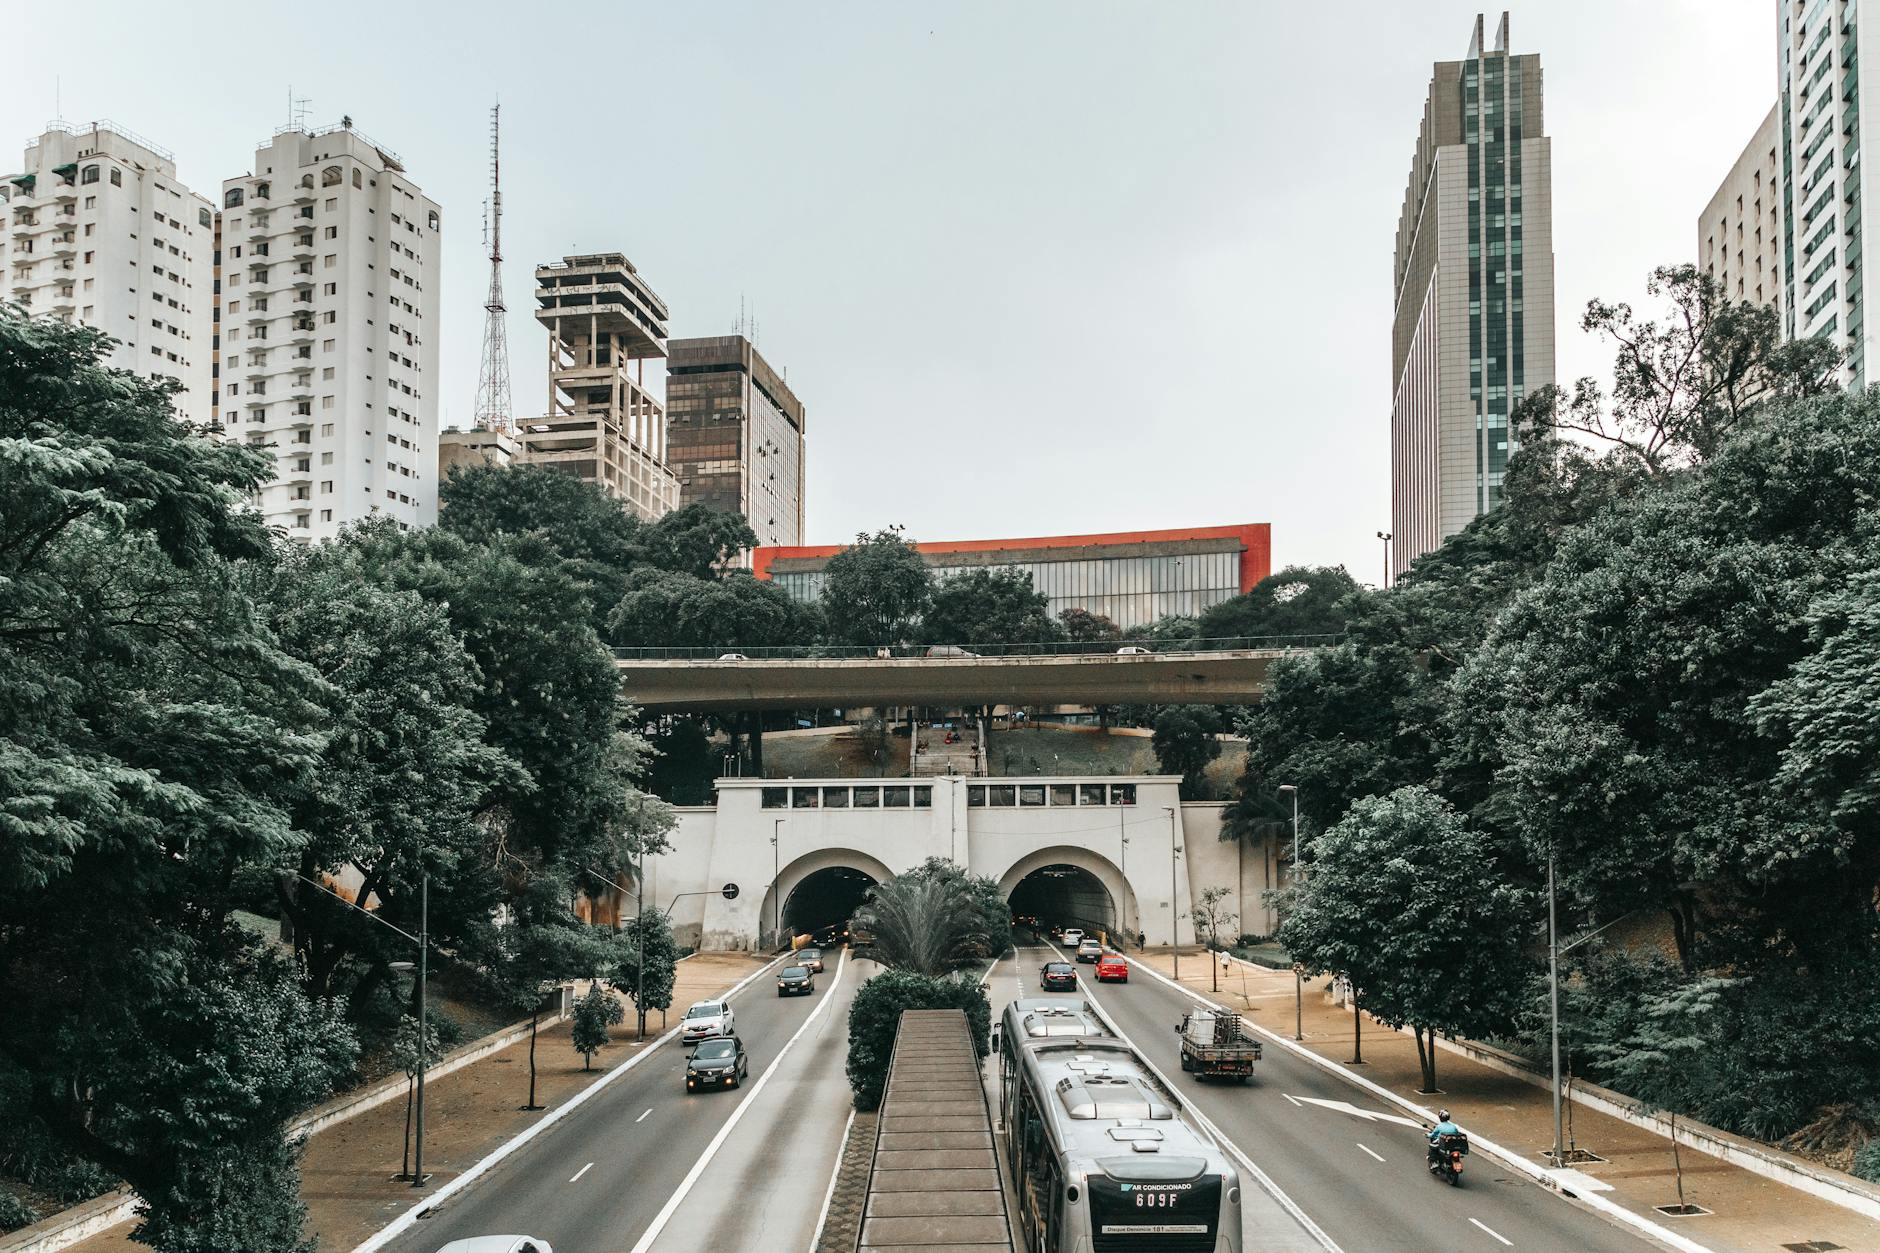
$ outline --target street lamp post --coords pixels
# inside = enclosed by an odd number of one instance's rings
[[[1292,875],[1295,881],[1299,878],[1298,815],[1297,787],[1289,784],[1280,786],[1277,790],[1280,794],[1290,795],[1292,802]],[[1303,982],[1301,965],[1295,961],[1293,965],[1295,976],[1295,1041],[1302,1041],[1302,988]]]
[[[775,818],[773,822],[773,835],[770,841],[773,847],[773,882],[772,886],[773,906],[773,949],[780,938],[781,925],[780,920],[781,899],[780,894],[780,831],[783,818]]]
[[[1173,964],[1174,978],[1179,984],[1179,933],[1177,903],[1178,894],[1176,860],[1182,850],[1177,842],[1176,827],[1176,808],[1164,806],[1165,810],[1169,814],[1171,831],[1171,949]]]
[[[410,1181],[413,1188],[421,1187],[427,1178],[422,1165],[424,1136],[425,1077],[428,1066],[426,989],[428,946],[428,869],[421,872],[420,899],[420,932],[415,936],[309,876],[299,874],[295,876],[355,911],[395,932],[418,946],[416,996],[418,1001],[417,1066],[415,1080],[415,1118],[416,1140]],[[394,968],[410,968],[404,963],[395,963]]]
[[[1559,1026],[1558,965],[1559,952],[1556,909],[1555,855],[1550,843],[1548,863],[1548,910],[1552,1083],[1552,1105],[1554,1130],[1553,1163],[1557,1168],[1567,1165],[1563,1151],[1562,1118],[1561,1062]]]
[[[1379,531],[1375,535],[1383,542],[1384,550],[1384,575],[1383,586],[1387,591],[1391,584],[1391,574],[1390,547],[1393,537],[1392,533]]]
[[[1125,890],[1128,886],[1127,871],[1127,852],[1128,838],[1126,832],[1126,809],[1117,806],[1119,835],[1119,866]],[[1120,925],[1127,930],[1127,919],[1125,918]],[[1117,908],[1120,914],[1121,908],[1120,902]]]

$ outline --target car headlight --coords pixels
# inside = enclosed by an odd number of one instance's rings
[[[698,1076],[698,1072],[694,1069],[688,1068],[687,1073],[687,1078],[695,1078]]]

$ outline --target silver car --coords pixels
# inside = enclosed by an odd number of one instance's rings
[[[534,1237],[518,1235],[491,1235],[451,1241],[439,1249],[437,1253],[553,1253],[550,1244]]]
[[[702,1000],[689,1007],[682,1023],[681,1036],[682,1044],[692,1044],[706,1039],[735,1035],[735,1018],[733,1010],[725,1000]]]

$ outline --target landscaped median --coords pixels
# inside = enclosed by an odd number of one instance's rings
[[[1693,1147],[1681,1133],[1685,1197],[1708,1212],[1699,1217],[1670,1218],[1654,1208],[1678,1201],[1670,1141],[1648,1120],[1618,1116],[1596,1107],[1613,1094],[1580,1093],[1595,1105],[1570,1103],[1570,1142],[1602,1158],[1575,1167],[1589,1179],[1578,1190],[1709,1248],[1752,1250],[1807,1245],[1853,1249],[1880,1247],[1880,1223],[1859,1208],[1876,1194],[1871,1185],[1758,1145],[1760,1154],[1795,1165],[1792,1181],[1778,1180]],[[1304,986],[1302,1049],[1416,1107],[1446,1106],[1467,1130],[1537,1167],[1553,1144],[1551,1098],[1545,1079],[1523,1073],[1508,1060],[1467,1045],[1443,1049],[1438,1070],[1439,1094],[1420,1094],[1421,1073],[1413,1038],[1362,1018],[1362,1066],[1352,1066],[1355,1021],[1348,1006],[1333,1004],[1321,978]],[[1222,976],[1211,953],[1183,948],[1180,984],[1197,995],[1239,1012],[1284,1047],[1293,1046],[1295,1002],[1293,974],[1235,960]],[[1168,949],[1156,949],[1131,958],[1168,978],[1174,966]],[[1719,1142],[1748,1143],[1713,1131]]]
[[[431,1070],[427,1082],[425,1168],[434,1176],[422,1194],[393,1178],[401,1168],[405,1126],[403,1078],[340,1098],[310,1113],[303,1125],[313,1128],[302,1163],[302,1197],[309,1210],[307,1232],[325,1249],[350,1249],[427,1197],[631,1059],[664,1033],[660,1017],[651,1017],[645,1043],[634,1040],[631,1008],[626,1026],[614,1029],[614,1039],[594,1056],[594,1069],[585,1072],[565,1019],[541,1026],[537,1038],[537,1111],[519,1110],[528,1094],[528,1023],[458,1049]],[[125,1213],[107,1230],[87,1236],[96,1226],[72,1231],[73,1219],[107,1212],[124,1198],[103,1198],[1,1239],[0,1253],[48,1253],[68,1247],[86,1253],[120,1253],[143,1248],[129,1240],[134,1223]],[[764,958],[745,953],[702,953],[680,961],[672,1001],[676,1007],[722,994],[766,964]]]

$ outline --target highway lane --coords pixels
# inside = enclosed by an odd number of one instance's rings
[[[853,1106],[846,1074],[848,1009],[860,984],[883,968],[865,960],[844,962],[839,983],[832,963],[814,995],[828,1003],[794,1042],[762,1087],[751,1090],[750,1106],[650,1246],[654,1253],[700,1253],[705,1250],[809,1250]]]
[[[826,982],[812,997],[777,998],[774,977],[766,973],[733,998],[738,1030],[750,1055],[750,1078],[742,1090],[688,1095],[684,1085],[686,1051],[675,1040],[663,1045],[579,1108],[385,1247],[395,1253],[431,1253],[450,1240],[495,1233],[525,1233],[547,1239],[559,1253],[627,1253],[680,1185],[703,1150],[827,994]]]
[[[1084,966],[1083,995],[1095,1000],[1201,1111],[1348,1253],[1375,1250],[1442,1250],[1569,1249],[1637,1253],[1653,1244],[1578,1204],[1520,1178],[1482,1153],[1471,1154],[1462,1185],[1454,1189],[1428,1176],[1422,1129],[1401,1123],[1402,1112],[1268,1041],[1251,1086],[1203,1081],[1180,1073],[1173,1028],[1193,1000],[1136,969],[1126,985],[1098,985]],[[1035,967],[1048,957],[1046,948],[1020,949],[1020,966]],[[1457,1120],[1467,1129],[1468,1110],[1457,1108]],[[1379,1116],[1365,1119],[1345,1106]]]

